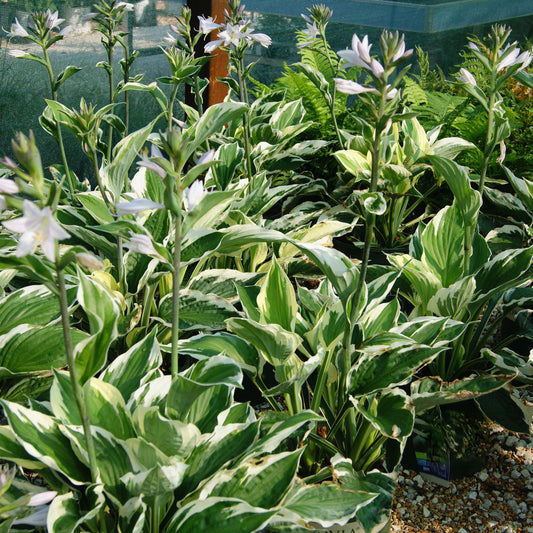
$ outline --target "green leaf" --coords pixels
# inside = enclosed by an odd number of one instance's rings
[[[423,250],[422,260],[440,280],[444,287],[448,287],[460,279],[463,273],[464,239],[464,225],[458,209],[453,205],[440,210],[425,228],[421,235]]]
[[[183,223],[183,235],[193,229],[206,228],[212,227],[217,220],[227,213],[228,208],[234,200],[235,193],[232,191],[216,191],[212,192],[208,192],[193,209],[186,214]]]
[[[118,199],[124,188],[124,184],[128,178],[128,174],[131,167],[152,130],[157,120],[157,118],[144,127],[136,130],[120,140],[113,149],[112,162],[102,170],[108,181],[110,190],[113,192],[114,198]]]
[[[466,168],[459,165],[450,159],[440,157],[436,156],[428,156],[428,159],[432,165],[437,175],[443,176],[453,193],[465,225],[475,225],[482,201],[480,193],[472,188],[469,179]]]
[[[102,224],[110,223],[114,221],[113,217],[99,192],[90,192],[82,193],[76,193],[76,197],[84,207],[96,221]]]
[[[204,435],[193,451],[187,462],[189,466],[183,483],[178,490],[178,496],[186,496],[196,489],[199,483],[208,478],[228,463],[236,460],[242,456],[256,440],[259,434],[259,421],[242,423],[221,425],[216,427],[212,433]]]
[[[512,288],[519,282],[528,278],[528,274],[531,264],[533,256],[533,247],[516,250],[506,250],[496,255],[475,274],[476,288],[476,296],[474,304],[485,302],[495,293]]]
[[[194,125],[189,128],[184,135],[187,135],[192,141],[185,144],[185,151],[183,155],[184,161],[187,161],[200,147],[208,137],[217,132],[221,132],[225,125],[239,118],[246,112],[247,107],[244,103],[230,102],[223,102],[209,107]]]
[[[287,331],[277,324],[261,324],[252,320],[244,318],[232,318],[227,321],[227,326],[229,330],[242,338],[260,350],[267,361],[274,366],[280,365],[296,351],[302,340],[297,334]]]
[[[357,519],[366,531],[386,531],[385,526],[389,522],[391,510],[393,494],[396,487],[395,474],[387,474],[377,471],[370,472],[366,475],[362,472],[354,470],[351,461],[339,456],[332,458],[332,464],[335,475],[345,490],[357,491],[378,494],[376,498],[366,504],[357,511]]]
[[[0,458],[5,461],[9,461],[14,463],[23,468],[37,471],[42,469],[45,467],[43,463],[37,460],[25,450],[25,448],[18,442],[12,429],[6,425],[0,425]]]
[[[188,288],[192,290],[197,290],[206,294],[211,293],[223,298],[229,299],[237,296],[237,286],[249,286],[254,284],[260,279],[264,277],[264,273],[243,272],[232,269],[208,269],[202,271],[190,281]]]
[[[363,203],[364,210],[369,214],[377,216],[383,215],[387,209],[387,204],[384,195],[380,192],[375,193],[364,193],[360,196]]]
[[[428,303],[427,309],[434,315],[444,317],[448,316],[456,320],[462,320],[475,293],[476,284],[473,276],[467,276],[448,287],[444,287],[438,290]]]
[[[52,469],[65,476],[76,485],[86,482],[90,477],[88,469],[75,458],[69,439],[63,435],[59,425],[53,417],[41,413],[11,402],[1,401],[11,428],[18,441],[28,453]]]
[[[262,322],[269,324],[277,324],[287,331],[294,331],[296,316],[298,309],[295,292],[291,282],[274,257],[271,264],[269,271],[261,287],[257,300],[258,307],[261,313]]]
[[[510,391],[500,387],[499,389],[486,395],[476,398],[476,402],[487,417],[497,424],[511,431],[528,435],[530,434],[531,413],[526,413],[522,404],[515,400]]]
[[[365,176],[370,173],[371,167],[370,161],[361,153],[355,150],[341,150],[334,153],[336,158],[346,170],[355,176],[360,177],[361,175]]]
[[[189,503],[178,510],[172,518],[167,530],[168,533],[196,533],[200,531],[217,531],[217,533],[227,533],[260,531],[267,524],[269,520],[276,512],[275,510],[267,510],[253,507],[246,503],[239,500],[212,497],[202,501],[197,500]]]

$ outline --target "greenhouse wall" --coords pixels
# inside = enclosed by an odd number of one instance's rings
[[[78,106],[81,96],[95,105],[102,105],[108,102],[107,76],[105,70],[94,66],[106,57],[98,35],[83,16],[91,10],[92,0],[7,0],[0,3],[0,155],[11,155],[10,141],[16,132],[34,130],[45,164],[57,161],[58,156],[55,142],[41,130],[36,118],[45,107],[44,98],[49,97],[49,85],[45,69],[37,63],[15,59],[7,54],[7,49],[28,46],[8,38],[7,33],[15,18],[22,24],[27,23],[29,11],[49,8],[58,11],[75,30],[49,51],[56,73],[68,65],[82,66],[83,70],[62,85],[59,96],[60,100],[70,106]],[[408,2],[390,0],[320,0],[334,11],[328,28],[330,44],[336,51],[350,46],[352,34],[368,34],[371,41],[376,42],[383,28],[404,32],[409,48],[419,44],[428,54],[432,65],[438,65],[446,71],[458,63],[468,35],[485,35],[493,22],[504,22],[512,26],[514,39],[523,42],[533,38],[533,2],[526,0],[507,2],[496,0],[414,0]],[[294,30],[305,28],[305,21],[299,16],[314,4],[309,0],[243,0],[257,30],[269,34],[274,42],[267,50],[257,45],[250,60],[261,59],[254,71],[254,77],[268,85],[280,75],[284,64],[299,61]],[[130,46],[141,53],[134,63],[133,74],[144,73],[143,81],[147,83],[168,74],[168,65],[160,49],[170,25],[180,10],[182,1],[142,0],[135,4],[135,9],[124,22],[124,31],[130,30]],[[132,94],[132,104],[134,110],[132,128],[140,127],[157,113],[156,105],[143,94]],[[80,150],[79,165],[75,170],[81,175],[89,174]],[[66,137],[68,150],[77,150],[77,144],[72,137]],[[117,58],[117,73],[121,69]]]

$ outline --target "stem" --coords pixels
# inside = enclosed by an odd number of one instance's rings
[[[178,375],[178,352],[179,330],[179,299],[180,279],[181,257],[181,213],[175,214],[175,242],[173,262],[172,313],[172,325],[171,348],[171,373],[172,379],[176,379]]]
[[[72,340],[70,330],[70,324],[65,284],[63,272],[59,265],[59,261],[57,258],[56,263],[57,284],[59,295],[60,308],[64,342],[69,373],[77,408],[80,416],[86,443],[92,482],[97,482],[98,472],[95,449],[90,427],[90,423],[84,396],[84,391],[79,382],[77,371],[75,364]],[[56,245],[56,257],[59,257],[57,243]]]
[[[67,182],[70,194],[73,196],[75,191],[74,186],[67,159],[62,136],[61,125],[59,121],[55,119],[57,131],[56,139],[59,148],[62,161],[67,178]],[[47,50],[44,46],[43,49],[43,53],[50,82],[52,99],[54,101],[58,101],[57,95],[57,91],[54,87],[55,83],[53,71]]]
[[[329,101],[326,97],[326,101],[330,111],[334,128],[340,148],[340,149],[344,149],[344,143],[339,129],[335,112],[336,91],[335,86],[331,92],[331,98]],[[324,32],[321,32],[321,36],[324,46],[325,52],[323,53],[326,57],[332,72],[334,74],[339,70],[334,66],[329,53],[328,52],[328,43]]]
[[[487,130],[484,149],[482,165],[480,172],[479,192],[483,196],[484,189],[489,159],[493,149],[490,147],[493,127],[494,115],[495,92],[494,91],[494,73],[492,73],[491,80],[491,90],[489,98]]]
[[[110,213],[113,214],[114,210],[112,205],[108,197],[100,175],[98,163],[98,158],[97,153],[95,149],[92,150],[91,158],[93,163],[93,167],[98,186],[100,190],[103,199]]]
[[[168,130],[172,130],[173,114],[173,110],[174,102],[176,98],[177,92],[179,88],[179,84],[177,83],[173,85],[173,86],[169,101],[168,109],[167,126]]]
[[[246,157],[247,174],[249,181],[249,185],[252,178],[252,163],[251,159],[250,132],[248,109],[243,115],[243,123],[244,145]],[[246,84],[243,75],[243,58],[239,58],[237,61],[237,69],[240,97],[240,98],[245,104],[249,105]]]
[[[109,86],[109,102],[112,104],[114,101],[114,85],[113,62],[113,47],[112,42],[110,37],[107,49],[108,61],[109,68],[108,72]],[[108,163],[111,159],[112,146],[113,134],[113,128],[110,123],[108,133],[107,158]]]

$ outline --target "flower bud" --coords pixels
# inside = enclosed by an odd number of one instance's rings
[[[28,137],[21,133],[17,133],[16,140],[12,141],[13,150],[21,165],[25,168],[32,179],[32,183],[37,190],[42,193],[44,178],[40,154],[37,148],[33,132],[31,130]]]

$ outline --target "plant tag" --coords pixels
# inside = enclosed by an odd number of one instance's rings
[[[423,478],[441,485],[448,487],[450,483],[450,472],[451,472],[449,455],[448,455],[440,460],[430,460],[425,452],[417,451],[415,454],[419,473]]]

